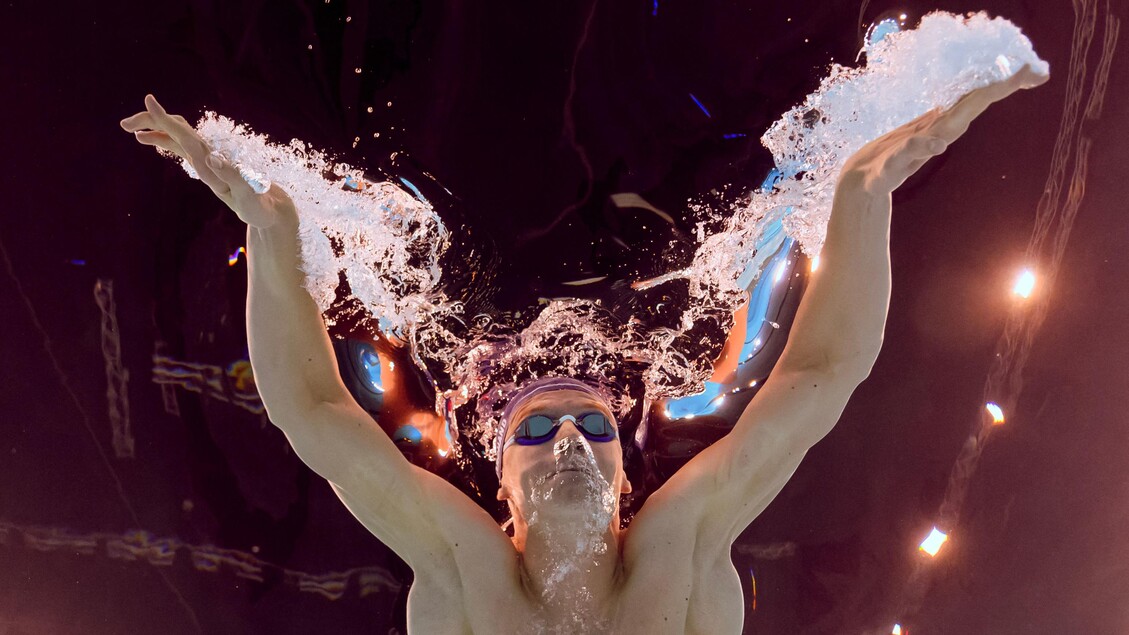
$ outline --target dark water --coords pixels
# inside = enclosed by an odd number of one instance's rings
[[[732,554],[746,591],[746,633],[887,633],[899,622],[912,633],[1120,633],[1129,631],[1126,453],[1128,329],[1125,200],[1126,58],[1111,21],[1129,16],[1126,5],[1017,2],[929,5],[826,3],[795,8],[732,2],[585,2],[566,5],[315,1],[304,3],[109,3],[46,7],[12,2],[0,9],[6,134],[0,238],[4,259],[0,283],[0,468],[0,633],[401,633],[409,570],[350,516],[324,481],[305,468],[264,415],[246,378],[245,259],[227,260],[245,241],[244,227],[204,186],[117,127],[150,93],[191,121],[210,108],[281,140],[300,138],[370,172],[409,175],[425,184],[451,228],[459,228],[462,271],[448,280],[475,308],[527,312],[539,298],[578,292],[563,282],[607,275],[582,293],[622,302],[616,282],[654,275],[692,250],[694,222],[687,199],[728,200],[762,181],[772,159],[756,140],[772,121],[814,89],[829,62],[851,63],[860,45],[860,27],[893,12],[986,10],[1018,23],[1053,69],[1050,83],[993,106],[960,141],[896,193],[891,249],[895,286],[882,355],[831,434],[813,448],[784,491],[736,544]],[[1071,182],[1085,184],[1073,226],[1047,229],[1048,244],[1064,240],[1060,264],[1043,248],[1035,269],[1058,271],[1043,321],[1017,316],[1009,290],[1035,229],[1046,184]],[[726,421],[664,422],[635,466],[641,482],[660,482],[689,454],[726,431]],[[1014,405],[970,462],[967,446],[1002,360],[1010,364]],[[959,523],[936,559],[915,548],[955,503]],[[609,203],[620,192],[636,192],[677,222]],[[1001,344],[1012,319],[1031,327],[1029,356]],[[491,501],[490,480],[435,465],[435,469]],[[1082,114],[1072,129],[1062,122],[1064,106],[1079,95]],[[1095,102],[1104,50],[1112,51],[1103,102]],[[1095,14],[1093,42],[1085,44],[1085,12]],[[1069,83],[1072,48],[1079,81]]]

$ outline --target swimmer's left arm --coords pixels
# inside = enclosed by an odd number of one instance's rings
[[[659,522],[645,520],[648,525],[697,522],[701,544],[719,545],[716,557],[729,558],[729,546],[781,491],[811,447],[829,433],[838,420],[856,387],[868,376],[881,346],[890,292],[890,270],[888,246],[892,191],[967,130],[971,121],[993,103],[1022,88],[1035,86],[1048,79],[1023,68],[1011,79],[971,92],[947,111],[934,111],[866,145],[846,163],[837,189],[820,265],[801,303],[788,343],[773,371],[728,435],[696,456],[651,497],[635,522],[658,516]]]
[[[1040,84],[1048,79],[1025,66],[1009,79],[971,92],[947,110],[936,109],[864,146],[847,161],[840,175],[818,270],[813,274],[794,321],[787,345],[776,366],[777,370],[855,366],[869,373],[881,346],[890,297],[889,237],[892,193],[931,158],[940,154],[969,128],[970,123],[989,106],[1020,89]]]

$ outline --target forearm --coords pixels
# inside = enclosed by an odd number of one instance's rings
[[[302,410],[321,402],[335,400],[347,394],[340,379],[332,346],[318,307],[304,287],[304,274],[300,267],[297,214],[291,209],[284,211],[278,221],[266,228],[248,227],[247,250],[249,269],[249,286],[247,306],[247,324],[250,358],[258,390],[269,412]]]
[[[812,275],[792,326],[788,341],[777,368],[810,368],[855,365],[868,373],[880,350],[890,300],[891,276],[889,241],[891,214],[891,197],[889,193],[873,193],[866,190],[863,173],[847,170],[842,174],[836,193],[818,268]]]

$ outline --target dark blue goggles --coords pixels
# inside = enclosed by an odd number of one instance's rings
[[[598,442],[607,442],[617,438],[615,427],[606,415],[598,412],[582,414],[579,418],[569,415],[565,415],[555,421],[546,415],[533,415],[525,418],[515,431],[513,436],[509,438],[503,446],[502,451],[515,443],[521,445],[536,445],[544,443],[554,438],[561,425],[567,420],[571,421],[588,440]]]

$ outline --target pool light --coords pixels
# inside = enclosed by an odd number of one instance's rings
[[[988,403],[986,406],[987,411],[993,416],[993,425],[1000,425],[1004,423],[1005,419],[1001,408],[996,403]]]
[[[920,550],[927,553],[931,556],[935,557],[941,547],[948,539],[948,535],[934,527],[928,537],[923,541],[919,547]]]
[[[1029,298],[1034,288],[1036,280],[1035,275],[1031,270],[1025,268],[1019,275],[1013,288],[1014,294],[1025,299]]]

